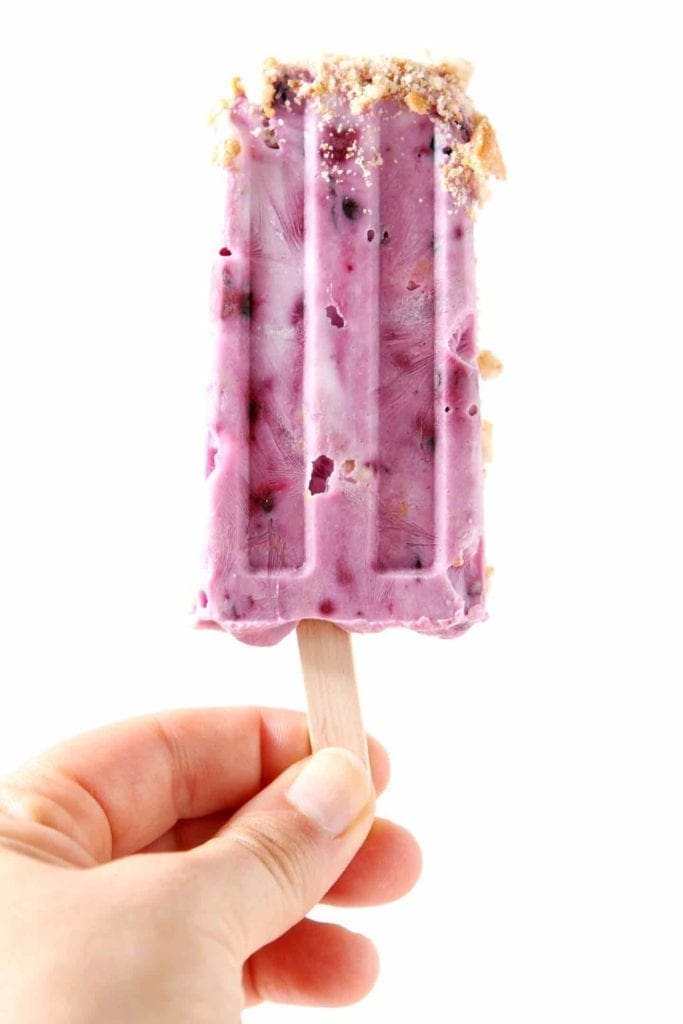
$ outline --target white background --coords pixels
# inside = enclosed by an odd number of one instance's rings
[[[5,5],[0,32],[0,258],[1,650],[0,771],[76,730],[161,707],[257,702],[303,707],[294,639],[263,651],[187,625],[200,541],[204,390],[208,365],[207,280],[218,228],[217,176],[207,164],[206,115],[231,73],[266,55],[336,50],[452,53],[475,61],[472,95],[497,126],[510,174],[478,220],[481,342],[504,358],[506,374],[485,387],[484,410],[495,421],[495,459],[487,484],[488,551],[496,570],[489,623],[450,643],[397,632],[357,639],[357,658],[367,723],[393,754],[394,776],[381,811],[414,829],[424,848],[424,877],[409,899],[385,909],[327,914],[373,936],[384,961],[381,979],[367,1002],[339,1012],[266,1007],[250,1013],[255,1022],[412,1020],[472,1024],[679,1023],[683,1019],[682,714],[680,640],[681,506],[675,493],[681,469],[681,120],[680,41],[666,3],[535,3],[401,4],[278,2],[61,3]]]

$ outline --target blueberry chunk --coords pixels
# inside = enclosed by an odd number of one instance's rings
[[[334,461],[327,456],[322,454],[313,461],[312,468],[312,472],[309,484],[309,492],[313,495],[324,493],[327,489],[329,478],[334,470]]]
[[[342,200],[342,210],[344,214],[349,220],[353,221],[357,219],[361,213],[361,209],[357,201],[351,197],[347,196]]]
[[[251,292],[246,292],[241,295],[240,302],[240,314],[247,319],[251,319],[253,308],[253,297]]]

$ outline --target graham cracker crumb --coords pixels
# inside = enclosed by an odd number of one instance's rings
[[[485,177],[491,174],[498,179],[504,179],[506,175],[506,169],[494,131],[490,123],[486,117],[481,117],[475,129],[471,139],[469,152],[467,156],[469,164],[476,173]]]
[[[391,118],[401,106],[417,116],[428,118],[439,129],[440,151],[436,153],[445,189],[451,193],[455,207],[473,210],[487,196],[486,181],[491,176],[503,178],[506,170],[489,120],[477,112],[465,91],[471,75],[472,65],[463,61],[423,63],[403,58],[366,58],[326,55],[317,62],[289,65],[270,58],[264,63],[262,94],[251,108],[252,117],[271,120],[283,109],[308,102],[316,106],[320,125],[338,124],[363,115],[379,104],[380,118]],[[382,163],[380,154],[360,146],[352,155],[369,184],[372,168]],[[335,160],[328,159],[320,172],[326,181],[343,174]],[[236,108],[244,93],[242,83],[235,79],[233,86],[234,100],[228,105]]]
[[[224,168],[230,167],[234,162],[241,151],[241,146],[239,141],[235,138],[227,138],[220,141],[215,148],[213,158],[214,163]]]
[[[482,443],[483,459],[484,463],[490,463],[493,458],[493,425],[491,421],[487,420],[482,420]]]
[[[493,581],[495,570],[492,565],[486,565],[485,570],[485,593],[489,593],[491,589]]]
[[[263,91],[261,100],[264,116],[268,118],[273,117],[275,113],[274,104],[275,89],[277,80],[279,76],[279,66],[277,61],[273,58],[269,58],[264,62],[263,71],[264,82],[263,85]]]
[[[477,357],[478,369],[483,380],[493,379],[499,376],[503,369],[503,363],[489,350],[482,350]]]
[[[420,93],[412,91],[407,93],[405,100],[406,104],[411,111],[420,114],[426,114],[429,108],[427,101]]]
[[[460,89],[464,91],[469,84],[473,73],[473,65],[468,61],[464,59],[448,61],[442,62],[440,66],[458,81]]]

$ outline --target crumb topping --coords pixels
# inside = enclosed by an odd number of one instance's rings
[[[380,101],[391,100],[418,115],[429,117],[441,130],[444,141],[442,173],[445,187],[453,195],[456,206],[471,208],[487,196],[486,183],[490,177],[505,178],[505,167],[493,129],[487,118],[478,113],[465,92],[472,70],[467,62],[457,61],[428,64],[400,58],[361,58],[325,55],[317,64],[287,65],[270,58],[264,64],[262,93],[254,107],[266,121],[275,118],[278,104],[290,108],[305,101],[316,103],[323,126],[339,119],[341,105],[346,104],[351,115],[359,117]],[[364,153],[349,135],[349,157],[353,157],[366,176],[382,161],[378,153]],[[240,79],[232,79],[232,100],[222,101],[224,110],[245,95]],[[227,167],[235,157],[227,151],[228,160]],[[333,141],[330,148],[332,157],[337,146]],[[323,176],[330,171],[323,167]]]
[[[425,96],[417,92],[411,91],[406,94],[405,101],[409,109],[414,112],[420,114],[426,114],[429,110],[429,104]]]
[[[239,141],[235,137],[223,138],[216,146],[213,155],[213,162],[217,165],[226,168],[231,167],[234,162],[241,151],[241,146]]]
[[[492,379],[500,375],[503,369],[503,363],[489,350],[482,350],[477,357],[478,366],[481,377],[485,380]]]

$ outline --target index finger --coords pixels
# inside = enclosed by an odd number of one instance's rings
[[[175,710],[112,725],[78,736],[43,754],[0,786],[0,807],[12,815],[55,829],[78,843],[95,863],[139,851],[173,827],[178,820],[200,817],[241,806],[291,764],[311,754],[305,715],[289,710],[251,707]],[[370,740],[370,756],[373,775],[378,792],[388,780],[388,757],[379,744]]]

